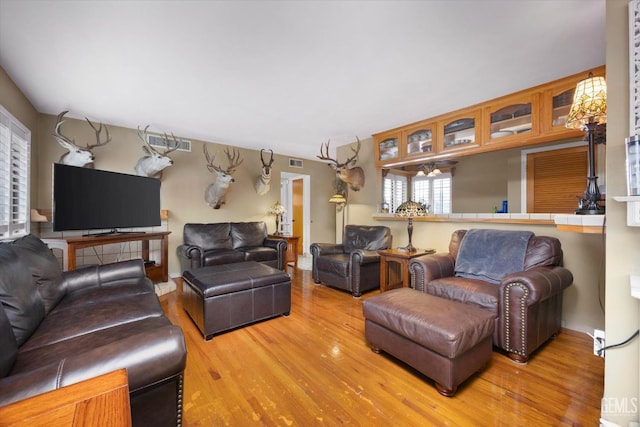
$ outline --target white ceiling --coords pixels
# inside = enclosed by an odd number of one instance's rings
[[[39,112],[56,115],[66,109],[69,117],[84,118],[129,128],[150,125],[150,131],[173,133],[178,136],[255,149],[270,148],[280,154],[315,160],[321,144],[331,139],[332,148],[396,127],[605,64],[605,0],[269,1],[122,1],[0,0],[0,64]]]

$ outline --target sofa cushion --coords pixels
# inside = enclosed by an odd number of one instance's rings
[[[526,255],[524,263],[524,270],[528,270],[534,267],[543,266],[552,266],[561,265],[562,257],[561,243],[557,238],[546,236],[533,236],[529,241]]]
[[[238,222],[234,223],[231,223],[231,234],[233,245],[233,249],[236,249],[244,247],[251,247],[262,246],[267,235],[266,223],[262,222]]]
[[[214,249],[214,250],[205,251],[203,259],[203,266],[217,265],[231,263],[240,262],[244,261],[244,254],[241,252],[229,249]]]
[[[500,287],[483,280],[459,277],[445,277],[428,282],[426,291],[430,294],[445,299],[466,303],[470,303],[492,312],[496,317],[498,316]]]
[[[0,377],[5,377],[13,367],[18,349],[14,334],[10,323],[2,304],[0,304]]]
[[[26,263],[24,253],[27,249],[16,247],[10,243],[1,243],[0,248],[0,302],[4,306],[4,310],[11,325],[18,346],[22,345],[32,334],[45,316],[44,304],[37,290],[36,284]]]
[[[183,239],[185,244],[190,245],[199,246],[205,251],[213,249],[232,249],[232,244],[229,223],[216,223],[200,224],[190,223],[185,225],[183,231]]]
[[[21,253],[21,257],[24,257],[25,264],[29,269],[37,286],[38,291],[42,299],[46,315],[54,308],[65,294],[64,282],[61,269],[57,259],[48,246],[38,238],[32,235],[28,235],[13,242],[14,247],[18,247],[24,249]]]
[[[86,335],[90,335],[96,332],[114,327],[119,325],[128,324],[151,317],[163,317],[163,312],[155,292],[135,293],[129,293],[124,289],[112,288],[109,293],[105,288],[99,293],[104,297],[100,299],[91,298],[87,300],[80,298],[75,300],[72,305],[65,304],[67,298],[45,318],[29,340],[21,347],[20,352]]]
[[[259,262],[264,261],[277,260],[278,256],[278,253],[275,249],[262,246],[258,246],[256,247],[239,248],[236,250],[243,252],[245,261],[257,261]]]

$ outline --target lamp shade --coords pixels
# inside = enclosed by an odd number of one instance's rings
[[[395,212],[396,216],[404,217],[426,216],[427,212],[425,207],[423,204],[409,200],[399,205]]]
[[[568,128],[582,129],[586,123],[594,123],[601,124],[606,123],[606,95],[607,87],[604,77],[594,77],[590,74],[588,78],[578,83],[575,90],[573,102],[568,115],[565,126]]]
[[[330,197],[329,201],[330,203],[339,204],[346,204],[346,198],[341,194],[337,193]]]

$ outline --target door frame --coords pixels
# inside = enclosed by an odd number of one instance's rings
[[[293,193],[291,182],[295,179],[303,179],[303,235],[301,240],[303,253],[305,255],[309,254],[310,238],[310,182],[311,178],[310,175],[285,172],[281,172],[280,176],[281,190],[281,203],[284,205],[288,212],[292,212],[292,203]],[[283,221],[285,230],[291,230],[291,216],[286,216]]]

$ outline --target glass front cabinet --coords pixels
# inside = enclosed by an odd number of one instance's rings
[[[395,166],[404,162],[416,163],[423,159],[427,161],[434,156],[441,158],[460,156],[502,149],[520,147],[565,139],[584,137],[584,131],[579,129],[567,129],[565,125],[577,83],[587,78],[590,71],[595,76],[605,76],[605,65],[590,70],[474,105],[373,135],[375,147],[375,160],[378,167]]]
[[[375,159],[376,165],[381,166],[386,164],[395,163],[400,160],[400,144],[401,132],[398,130],[393,130],[374,135]]]
[[[579,129],[569,129],[565,127],[566,121],[573,99],[575,89],[578,82],[588,78],[588,72],[585,72],[562,79],[546,86],[542,94],[542,117],[541,122],[542,132],[546,135],[555,135],[569,138],[584,135],[584,131]],[[605,66],[592,70],[593,76],[605,76]]]
[[[424,121],[403,129],[402,134],[402,149],[403,157],[407,159],[428,157],[436,153],[437,148],[436,141],[436,122]]]
[[[504,97],[492,103],[487,103],[484,109],[484,117],[485,125],[483,139],[484,144],[509,144],[520,141],[524,141],[536,136],[539,134],[539,96],[537,92],[530,92]]]
[[[481,135],[481,108],[475,108],[459,112],[454,115],[448,115],[439,121],[439,128],[442,133],[442,151],[447,151],[460,150],[479,147]]]

